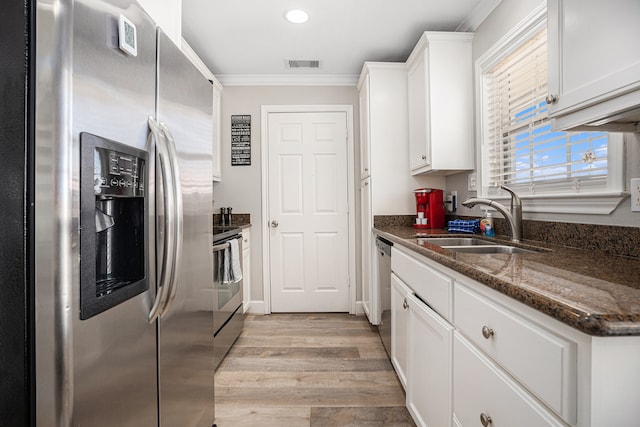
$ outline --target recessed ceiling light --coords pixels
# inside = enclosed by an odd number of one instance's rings
[[[306,12],[302,10],[297,9],[295,10],[291,10],[287,12],[286,12],[285,16],[286,20],[290,22],[295,24],[299,24],[307,22],[309,18],[309,14]]]

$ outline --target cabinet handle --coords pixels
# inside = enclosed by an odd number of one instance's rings
[[[486,427],[492,424],[492,420],[490,416],[486,415],[485,413],[481,413],[480,415],[480,419],[482,426]]]
[[[403,308],[406,309],[408,308],[408,304],[406,298],[405,298],[403,302]]]
[[[555,104],[558,100],[559,98],[557,94],[550,94],[546,96],[545,100],[546,104]]]
[[[426,155],[424,154],[421,156],[422,160],[426,160]]]
[[[485,326],[482,327],[482,334],[484,338],[489,339],[493,337],[494,335],[494,330],[485,325]]]

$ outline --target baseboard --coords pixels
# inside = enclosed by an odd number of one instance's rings
[[[269,312],[265,312],[265,302],[261,300],[253,300],[255,301],[245,302],[243,306],[243,312],[251,314],[270,314]],[[363,315],[365,314],[361,300],[355,303],[355,313],[350,313],[357,315]]]
[[[260,300],[254,300],[249,302],[248,301],[248,306],[245,310],[245,313],[253,314],[257,314],[261,315],[265,314],[269,314],[270,313],[265,313],[265,305],[264,301]]]

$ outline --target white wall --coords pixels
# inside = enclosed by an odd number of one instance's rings
[[[182,43],[182,0],[138,0],[138,2],[149,15],[153,18],[157,25],[161,27],[164,32],[173,40],[176,45],[180,47]]]
[[[263,300],[262,251],[262,223],[261,200],[262,196],[261,191],[261,105],[352,105],[354,109],[354,138],[359,142],[357,107],[358,109],[358,95],[355,87],[311,87],[289,86],[229,86],[224,88],[222,95],[221,123],[222,169],[222,182],[214,184],[214,212],[221,207],[232,207],[234,213],[250,213],[252,225],[251,232],[251,278],[252,282],[251,291],[252,300]],[[230,155],[230,116],[239,114],[251,114],[251,166],[231,166]],[[354,170],[359,171],[358,164]],[[359,149],[356,144],[356,154]],[[360,179],[354,179],[358,184]]]
[[[474,62],[497,42],[501,38],[541,4],[546,2],[539,0],[503,0],[476,30],[473,45],[473,54]],[[576,223],[633,226],[637,227],[640,223],[640,214],[631,212],[630,207],[630,199],[626,198],[611,215],[549,214],[524,214],[525,219]],[[625,180],[627,189],[629,185],[629,179],[633,177],[640,177],[640,134],[628,134],[625,138],[626,151]],[[447,177],[446,190],[458,190],[459,202],[468,197],[475,196],[476,192],[468,192],[468,172]],[[467,209],[459,204],[457,214],[482,216],[481,208]]]

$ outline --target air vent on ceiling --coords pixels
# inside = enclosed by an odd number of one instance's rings
[[[320,61],[318,60],[287,60],[285,61],[287,69],[288,68],[319,68],[320,66]]]

